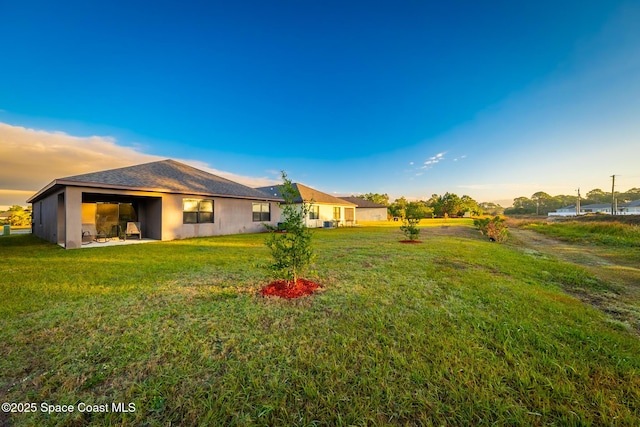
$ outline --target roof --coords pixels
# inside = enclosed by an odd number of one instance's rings
[[[319,191],[299,183],[294,183],[293,186],[297,189],[301,196],[294,198],[294,203],[310,202],[312,201],[317,204],[345,205],[354,206],[355,204],[337,197]],[[281,198],[280,186],[259,187],[258,190],[264,192],[273,197]]]
[[[353,203],[359,208],[382,208],[386,209],[388,207],[387,206],[364,199],[360,197],[341,197],[339,198],[348,202]]]
[[[264,200],[281,200],[281,198],[268,195],[260,191],[173,160],[170,159],[138,165],[78,175],[57,179],[30,198],[27,202],[32,203],[43,197],[48,193],[64,186],[77,186],[114,189],[149,191],[168,193],[188,194]]]
[[[628,203],[619,205],[619,207],[640,207],[640,199],[633,201]]]
[[[581,209],[602,209],[611,208],[611,203],[607,203],[601,204],[603,203],[599,204],[595,204],[581,205]]]

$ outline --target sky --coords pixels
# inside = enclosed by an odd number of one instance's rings
[[[542,191],[555,195],[611,188],[611,175],[616,175],[616,190],[624,191],[640,185],[640,1],[601,0],[516,2],[510,1],[250,1],[112,1],[108,2],[1,0],[0,7],[0,207],[25,203],[27,198],[56,178],[169,158],[173,158],[253,187],[278,183],[283,169],[292,180],[334,195],[386,193],[393,198],[425,199],[446,191],[508,206],[514,198]]]

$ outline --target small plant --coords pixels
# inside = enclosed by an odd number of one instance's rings
[[[504,219],[499,216],[495,216],[494,218],[479,218],[474,220],[474,226],[479,230],[482,235],[486,235],[489,239],[489,240],[501,243],[505,242],[508,238],[508,231]]]
[[[420,231],[418,225],[421,219],[425,217],[428,211],[426,210],[424,205],[420,202],[409,202],[403,210],[403,224],[399,229],[404,233],[408,240],[415,241],[419,237]]]
[[[404,233],[408,240],[416,241],[419,236],[421,230],[417,226],[421,219],[413,218],[403,218],[403,225],[399,228]]]
[[[283,184],[279,188],[285,203],[281,205],[283,215],[282,222],[279,228],[266,225],[270,232],[265,242],[266,246],[270,249],[274,262],[266,267],[276,275],[286,280],[289,286],[295,286],[301,274],[310,264],[314,257],[311,245],[312,232],[306,225],[305,221],[312,205],[304,202],[300,204],[294,203],[300,194],[298,190],[287,177],[286,173],[282,171]],[[275,233],[280,229],[287,231],[283,233]]]

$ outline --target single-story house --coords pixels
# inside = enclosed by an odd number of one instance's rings
[[[580,215],[591,214],[589,213],[611,214],[611,203],[607,203],[603,204],[596,204],[580,205]],[[629,203],[618,204],[616,210],[615,215],[640,215],[640,199]],[[576,216],[576,206],[574,205],[558,209],[554,212],[549,212],[547,216]]]
[[[311,210],[306,220],[306,225],[313,228],[330,226],[328,225],[353,226],[356,222],[356,204],[347,201],[319,191],[299,183],[292,183],[300,195],[293,201],[297,204],[306,203],[311,205]],[[259,187],[258,190],[266,193],[272,197],[281,198],[281,194],[278,186]]]
[[[616,214],[627,215],[640,215],[640,199],[628,203],[619,205],[618,208],[618,213]]]
[[[138,222],[142,237],[160,240],[170,240],[194,237],[256,232],[264,230],[263,222],[275,227],[280,220],[280,211],[276,207],[281,198],[169,159],[145,164],[56,179],[39,191],[27,201],[33,205],[33,233],[40,238],[63,245],[67,249],[80,247],[87,232],[109,237],[122,236],[129,222]]]
[[[340,197],[341,199],[356,205],[356,214],[359,221],[388,221],[388,215],[387,206],[380,204],[358,197]]]

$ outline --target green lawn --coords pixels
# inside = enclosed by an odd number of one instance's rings
[[[314,233],[317,261],[306,277],[325,286],[311,297],[291,301],[260,297],[257,290],[270,280],[259,266],[269,260],[263,235],[241,235],[67,251],[29,236],[0,237],[0,401],[75,405],[76,411],[70,414],[23,413],[10,415],[11,425],[446,425],[638,425],[640,421],[640,340],[621,325],[562,291],[584,287],[591,292],[608,292],[610,285],[576,266],[533,255],[514,246],[487,242],[464,219],[445,223],[423,221],[422,244],[405,245],[397,223],[393,226],[319,230]],[[135,413],[78,412],[78,404],[110,404],[114,402],[135,403]]]
[[[637,222],[637,216],[621,218],[621,220],[632,220],[636,223],[614,222],[609,218],[597,218],[587,217],[580,220],[566,221],[555,223],[535,222],[525,225],[525,228],[565,241],[582,245],[597,245],[605,257],[614,257],[621,261],[638,266],[640,258],[640,226]]]

